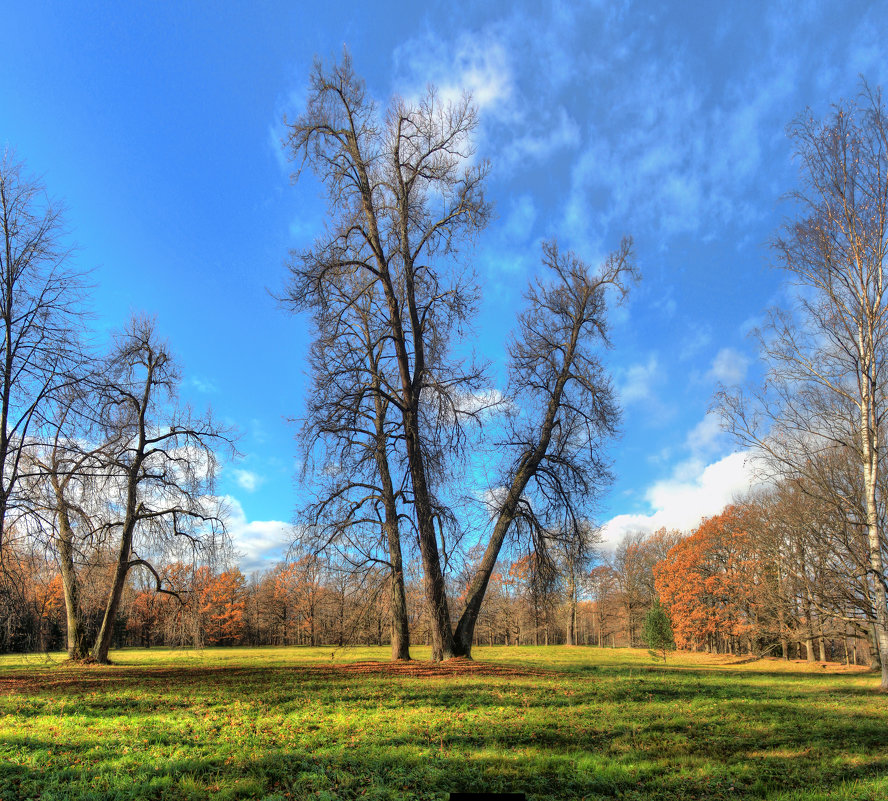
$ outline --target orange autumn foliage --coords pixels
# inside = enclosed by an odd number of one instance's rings
[[[57,574],[45,582],[35,582],[34,589],[34,598],[37,609],[41,617],[47,619],[53,618],[64,612],[64,594],[61,575]]]
[[[246,605],[246,579],[237,567],[215,575],[210,574],[209,568],[203,567],[198,569],[195,582],[198,587],[199,609],[207,643],[212,644],[234,644],[241,636],[244,626],[244,613]]]
[[[744,519],[743,508],[729,505],[721,514],[707,519],[688,537],[678,542],[654,568],[655,587],[661,601],[669,612],[678,648],[714,647],[720,650],[734,638],[749,636],[754,627],[756,574],[758,562]]]

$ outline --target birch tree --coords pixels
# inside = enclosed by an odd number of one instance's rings
[[[764,390],[752,395],[723,392],[719,398],[728,426],[740,439],[763,449],[774,466],[785,475],[800,474],[817,481],[812,466],[822,465],[822,454],[837,449],[852,452],[860,480],[860,510],[857,531],[867,553],[867,579],[872,589],[874,622],[882,666],[882,690],[888,690],[888,586],[884,560],[886,537],[879,510],[885,500],[879,489],[886,459],[882,440],[888,407],[885,389],[888,378],[888,304],[885,257],[888,244],[888,122],[880,93],[865,87],[859,103],[839,103],[823,121],[807,115],[796,120],[789,129],[801,167],[801,186],[793,195],[799,213],[773,241],[778,261],[798,290],[794,309],[772,311],[761,338],[761,353],[770,368]],[[856,502],[850,502],[846,511],[852,515]]]

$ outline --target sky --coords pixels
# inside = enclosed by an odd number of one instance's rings
[[[383,106],[394,96],[416,97],[431,83],[447,96],[469,91],[480,111],[477,154],[492,164],[487,192],[496,217],[465,256],[484,293],[470,345],[492,362],[492,390],[505,388],[504,349],[527,284],[538,272],[541,242],[553,238],[594,265],[631,234],[643,279],[625,304],[613,312],[613,350],[606,356],[624,409],[621,436],[609,448],[616,480],[599,509],[608,547],[629,531],[692,527],[756,481],[748,456],[724,434],[710,409],[715,388],[755,380],[762,373],[752,332],[769,306],[787,303],[788,294],[767,243],[793,210],[785,195],[799,183],[786,125],[806,110],[823,118],[832,103],[858,95],[861,75],[873,86],[888,83],[888,12],[880,2],[705,3],[651,2],[526,3],[162,3],[16,2],[4,2],[5,41],[0,57],[0,147],[9,148],[64,206],[77,268],[90,270],[97,338],[107,337],[135,313],[151,314],[182,365],[182,398],[238,428],[240,458],[224,466],[217,491],[230,501],[232,534],[245,571],[265,567],[282,556],[303,490],[297,481],[296,419],[304,412],[309,321],[284,312],[274,298],[285,287],[287,254],[310,245],[324,225],[325,200],[310,175],[291,181],[294,169],[280,143],[286,123],[301,111],[314,57],[332,63],[346,46],[369,91]]]

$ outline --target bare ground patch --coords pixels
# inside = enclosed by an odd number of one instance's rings
[[[153,667],[63,663],[55,667],[0,675],[0,695],[46,693],[55,694],[101,692],[124,687],[161,685],[181,689],[188,687],[290,678],[294,681],[307,680],[334,680],[339,676],[370,675],[432,679],[467,676],[510,678],[525,677],[548,677],[554,675],[552,671],[481,662],[460,658],[439,662],[410,661],[398,662],[365,661],[339,664],[284,667],[278,666],[261,668],[226,666]]]

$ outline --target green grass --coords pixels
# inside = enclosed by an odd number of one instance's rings
[[[366,662],[387,659],[387,649],[210,649],[198,652],[157,649],[114,652],[114,666],[69,667],[60,658],[0,656],[0,799],[290,799],[446,799],[449,791],[526,792],[529,799],[872,799],[888,798],[888,697],[876,692],[878,677],[865,672],[766,660],[741,665],[728,658],[677,654],[665,665],[653,663],[646,651],[554,647],[477,648],[475,662],[441,666],[417,663],[395,670]],[[427,649],[414,648],[416,658],[429,658]]]

